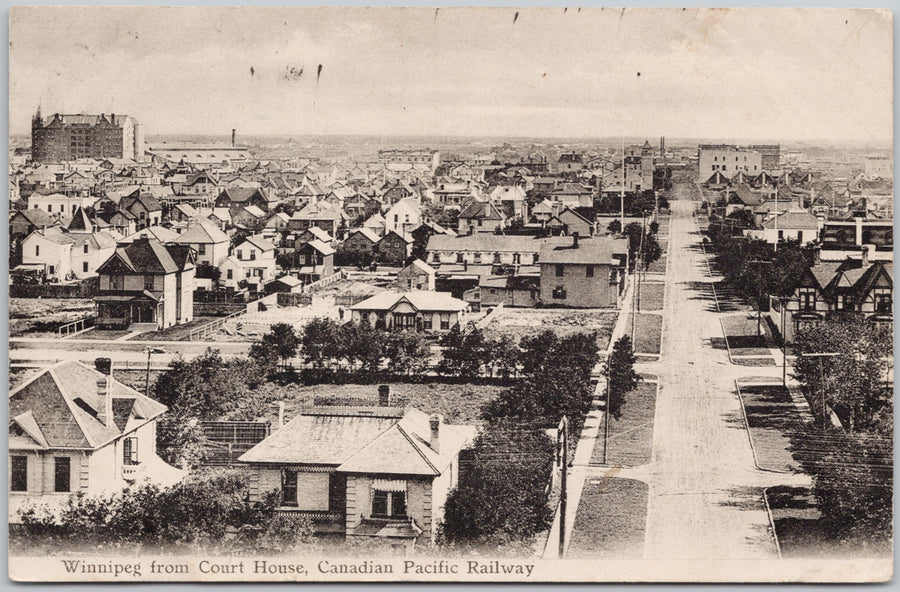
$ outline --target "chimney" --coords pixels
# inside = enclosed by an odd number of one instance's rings
[[[573,238],[573,248],[577,249],[579,246],[579,232],[575,231],[577,232],[573,232],[572,236]]]
[[[280,428],[284,425],[285,421],[284,422],[285,405],[284,401],[278,401],[278,420],[277,427]]]
[[[98,400],[97,417],[99,421],[107,427],[111,427],[112,423],[112,415],[111,394],[109,391],[109,378],[105,376],[98,379],[96,383],[97,387],[97,396]]]
[[[430,446],[435,453],[440,453],[440,446],[439,448],[440,440],[440,426],[442,422],[442,416],[434,414],[429,417],[430,431]]]
[[[386,407],[390,406],[390,386],[382,384],[378,388],[378,401],[380,407]]]
[[[111,374],[112,363],[110,358],[96,358],[94,361],[95,369],[100,373],[106,376],[110,376]]]
[[[821,261],[821,248],[820,246],[816,246],[814,247],[813,248],[813,265],[818,265]]]
[[[861,245],[861,257],[862,267],[864,268],[868,267],[869,263],[869,250],[868,245]]]
[[[236,129],[233,128],[232,131],[232,133],[231,144],[233,148],[236,144]]]

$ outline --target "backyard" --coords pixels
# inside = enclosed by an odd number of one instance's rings
[[[645,533],[649,489],[647,484],[636,480],[610,477],[587,480],[577,510],[567,558],[608,558],[641,559]]]
[[[537,309],[506,308],[488,324],[485,330],[486,336],[492,338],[507,335],[517,341],[524,337],[532,337],[547,329],[554,331],[561,337],[576,333],[595,331],[598,335],[598,345],[602,351],[608,346],[613,327],[618,316],[618,312],[607,309],[553,310]]]

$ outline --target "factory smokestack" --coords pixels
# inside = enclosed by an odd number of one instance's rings
[[[232,131],[231,140],[231,144],[233,148],[236,144],[236,129],[233,128]]]

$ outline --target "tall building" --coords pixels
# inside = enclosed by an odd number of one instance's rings
[[[762,153],[754,147],[741,147],[733,145],[715,145],[701,144],[698,149],[699,168],[698,173],[698,181],[702,183],[706,181],[719,170],[725,177],[730,178],[740,171],[750,176],[757,176],[764,170]]]
[[[39,108],[32,120],[32,160],[36,162],[61,162],[84,158],[129,158],[142,161],[144,152],[142,127],[132,116],[111,114],[89,115],[80,114],[74,115],[56,113],[44,119]]]

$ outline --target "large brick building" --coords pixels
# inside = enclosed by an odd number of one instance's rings
[[[43,118],[39,109],[32,120],[32,160],[36,162],[61,162],[84,158],[128,158],[141,161],[144,151],[142,126],[129,116],[120,114],[78,115],[56,114]]]

